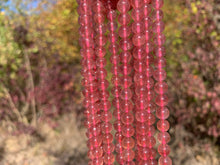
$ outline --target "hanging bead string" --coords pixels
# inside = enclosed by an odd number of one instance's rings
[[[171,159],[168,156],[170,152],[170,148],[167,144],[170,139],[170,135],[165,131],[168,131],[169,127],[169,122],[165,119],[167,119],[169,115],[169,111],[167,107],[166,107],[168,103],[168,98],[166,94],[165,94],[167,90],[167,85],[164,81],[166,78],[166,73],[164,69],[166,62],[164,58],[165,50],[163,46],[165,42],[165,37],[163,33],[162,33],[164,29],[164,24],[162,21],[163,17],[163,13],[160,9],[163,5],[163,0],[156,0],[152,3],[154,10],[154,14],[152,15],[156,17],[156,20],[153,29],[156,34],[156,36],[154,39],[155,44],[157,45],[156,50],[157,48],[155,55],[156,57],[155,66],[157,69],[154,74],[154,78],[158,81],[154,88],[157,94],[158,94],[155,100],[155,101],[158,106],[158,108],[156,112],[157,117],[160,119],[157,123],[157,127],[160,132],[158,135],[158,139],[161,144],[158,147],[158,151],[161,156],[159,159],[159,165],[171,165],[172,163]]]
[[[112,118],[112,115],[110,111],[109,111],[111,107],[111,103],[108,99],[109,97],[109,93],[107,89],[109,85],[108,81],[106,80],[107,72],[105,69],[106,63],[107,63],[105,57],[104,57],[106,53],[105,47],[104,47],[107,41],[107,39],[105,35],[106,31],[106,27],[104,23],[106,14],[106,10],[103,4],[100,0],[95,0],[93,6],[94,18],[96,33],[95,39],[96,49],[96,54],[97,58],[96,62],[97,66],[98,82],[100,88],[100,92],[101,110],[103,110],[101,113],[101,121],[102,119],[101,129],[103,134],[102,139],[103,137],[103,142],[102,146],[104,153],[104,163],[108,165],[112,165],[114,162],[114,157],[113,153],[114,149],[113,140],[113,136],[111,133],[112,129],[112,125],[110,122]]]
[[[132,111],[133,109],[133,103],[131,102],[132,94],[130,87],[132,84],[132,78],[128,75],[132,72],[132,67],[129,63],[129,57],[131,56],[130,51],[132,47],[132,42],[130,38],[129,37],[131,33],[131,29],[129,25],[131,18],[128,12],[130,9],[130,4],[129,0],[120,0],[117,4],[117,8],[120,13],[118,20],[119,24],[121,25],[118,31],[118,33],[121,38],[119,45],[122,51],[120,55],[122,59],[121,61],[122,63],[122,71],[121,84],[123,88],[120,95],[122,101],[121,102],[121,107],[120,105],[122,116],[121,115],[122,131],[122,137],[123,135],[122,144],[123,150],[122,155],[122,159],[127,162],[122,163],[125,164],[134,164],[133,160],[135,156],[135,154],[133,150],[135,143],[133,138],[131,137],[134,135],[135,131],[133,126],[134,118]],[[121,161],[120,164],[122,164]]]
[[[89,149],[88,156],[91,160],[88,164],[95,164],[93,163],[102,164],[102,158],[103,152],[101,146],[102,141],[100,125],[100,119],[98,114],[99,106],[97,102],[99,98],[98,93],[98,89],[95,71],[95,62],[93,38],[94,34],[93,30],[92,17],[92,12],[90,7],[91,3],[91,0],[82,0],[78,1],[79,5],[78,12],[79,10],[79,22],[81,26],[79,31],[81,36],[80,40],[81,50],[81,55],[83,58],[81,62],[83,68],[81,73],[85,77],[82,81],[82,85],[86,88],[84,89],[83,93],[85,97],[84,106],[85,104],[86,109],[84,113],[86,117],[85,125],[87,128],[87,132],[86,134],[89,139],[87,144]]]
[[[118,54],[119,48],[117,41],[118,43],[118,36],[116,30],[117,32],[118,26],[116,21],[117,19],[117,15],[116,11],[111,8],[111,2],[108,0],[108,9],[107,18],[109,22],[108,25],[109,33],[109,37],[110,43],[109,50],[111,54],[110,60],[113,65],[111,70],[113,74],[112,80],[113,86],[112,90],[111,91],[114,97],[115,97],[112,102],[115,108],[113,114],[115,118],[114,127],[116,131],[115,135],[116,143],[116,151],[118,154],[116,155],[116,159],[118,163],[122,163],[123,165],[122,152],[122,131],[121,129],[122,125],[120,119],[121,121],[120,102],[120,97],[121,89],[119,85],[120,85],[120,76],[119,78],[120,70],[119,65],[120,59]]]

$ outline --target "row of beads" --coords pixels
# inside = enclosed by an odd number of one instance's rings
[[[112,129],[112,125],[110,122],[112,118],[112,114],[109,110],[111,107],[111,103],[108,99],[109,97],[109,93],[107,90],[109,84],[107,80],[106,81],[107,72],[105,69],[106,64],[105,53],[106,55],[105,47],[104,47],[107,41],[107,39],[105,35],[106,31],[106,27],[104,23],[106,16],[105,18],[106,13],[105,8],[100,0],[95,0],[93,5],[93,9],[96,34],[95,39],[95,44],[96,56],[97,76],[99,84],[100,91],[101,111],[101,118],[102,122],[101,126],[103,135],[102,136],[103,143],[102,146],[104,154],[103,159],[105,164],[112,165],[114,162],[114,157],[113,153],[114,149],[113,140],[113,136],[111,133]]]
[[[131,18],[128,12],[130,9],[130,4],[129,0],[119,0],[118,5],[117,3],[117,8],[120,13],[118,17],[118,21],[121,26],[119,27],[118,34],[119,35],[121,39],[119,43],[120,48],[121,52],[120,56],[122,65],[121,69],[122,75],[121,80],[121,84],[122,88],[120,96],[121,98],[121,104],[120,109],[121,113],[122,135],[122,146],[120,146],[123,150],[120,159],[117,160],[121,164],[134,164],[133,160],[135,156],[133,149],[135,145],[135,142],[132,136],[134,136],[135,131],[133,126],[134,118],[132,111],[133,109],[133,104],[131,100],[132,96],[132,91],[130,87],[131,87],[132,83],[132,78],[130,75],[132,71],[132,67],[130,63],[131,59],[131,55],[130,50],[132,47],[132,42],[130,37],[131,33],[131,29],[129,24],[131,20]]]
[[[89,149],[88,156],[91,160],[88,164],[100,164],[104,161],[102,159],[103,151],[101,147],[102,140],[100,122],[100,116],[98,113],[100,105],[98,101],[99,99],[99,94],[97,81],[96,74],[95,57],[94,50],[94,43],[93,45],[94,37],[93,39],[94,34],[92,21],[92,12],[90,7],[93,1],[90,0],[82,0],[79,2],[79,6],[78,10],[80,15],[79,18],[79,22],[81,26],[79,32],[80,30],[81,37],[80,44],[82,48],[81,51],[82,59],[81,63],[83,67],[82,74],[84,77],[82,83],[85,89],[84,89],[83,93],[85,97],[85,101],[84,104],[86,108],[85,114],[86,118],[85,125],[88,129],[86,134],[89,139],[87,144]]]
[[[155,101],[158,106],[158,108],[156,112],[157,117],[160,119],[157,123],[157,127],[160,132],[158,135],[158,142],[159,140],[160,144],[158,147],[158,151],[161,156],[159,159],[159,165],[171,165],[172,163],[171,159],[168,156],[170,152],[170,148],[167,144],[170,139],[170,135],[165,131],[168,131],[169,127],[169,122],[165,119],[167,119],[169,115],[169,111],[166,106],[168,103],[168,98],[166,94],[167,90],[167,85],[164,81],[166,77],[166,73],[163,68],[165,67],[166,63],[165,59],[163,57],[165,53],[164,54],[164,49],[163,45],[165,41],[165,37],[163,33],[162,33],[164,29],[164,24],[162,21],[163,16],[163,12],[159,9],[163,6],[163,0],[156,0],[152,3],[154,10],[154,17],[156,18],[153,29],[156,36],[155,37],[154,41],[156,45],[156,49],[155,56],[156,56],[155,67],[158,69],[155,71],[154,78],[156,79],[157,83],[154,88],[157,94],[158,94],[155,100]]]

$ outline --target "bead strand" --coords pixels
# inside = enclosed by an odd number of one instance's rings
[[[121,25],[118,31],[119,36],[121,37],[120,44],[121,51],[122,51],[120,55],[122,64],[121,69],[122,67],[121,72],[123,76],[121,78],[121,85],[123,88],[120,95],[122,101],[120,103],[121,116],[122,130],[122,148],[123,146],[122,158],[125,162],[123,164],[127,164],[130,165],[134,164],[133,160],[135,156],[135,154],[133,150],[135,143],[135,142],[132,136],[134,135],[135,131],[133,126],[134,118],[132,111],[133,109],[133,103],[131,102],[132,94],[130,87],[132,84],[132,78],[128,75],[131,73],[132,69],[131,65],[129,63],[129,58],[131,55],[129,50],[132,48],[132,42],[130,38],[129,37],[131,33],[131,28],[129,25],[131,18],[128,12],[130,9],[130,4],[129,0],[120,0],[117,4],[117,8],[120,13],[118,20],[119,24]],[[119,160],[120,164],[122,164],[120,160]]]
[[[105,57],[106,52],[104,47],[107,41],[107,39],[105,35],[106,31],[106,27],[104,23],[106,14],[106,9],[103,4],[100,0],[95,0],[93,6],[95,29],[97,29],[95,38],[96,50],[96,54],[97,58],[96,62],[98,69],[97,67],[98,83],[100,88],[100,92],[101,110],[102,110],[101,115],[102,124],[101,125],[101,129],[103,134],[102,138],[103,142],[102,146],[104,155],[103,157],[104,159],[104,163],[108,165],[112,165],[113,164],[115,159],[113,153],[114,149],[113,140],[113,136],[111,133],[112,129],[112,125],[110,122],[112,118],[112,115],[110,111],[111,106],[111,102],[107,99],[109,99],[109,93],[107,89],[109,85],[108,81],[106,80],[107,72],[105,69],[106,63],[107,63]]]
[[[115,135],[116,143],[116,152],[118,153],[116,156],[116,158],[117,162],[123,164],[122,153],[122,134],[121,127],[122,125],[120,119],[121,121],[120,102],[120,97],[121,87],[118,85],[120,84],[119,81],[120,77],[119,76],[120,73],[119,68],[120,70],[119,65],[120,59],[118,54],[119,48],[117,41],[118,43],[118,36],[116,32],[118,28],[117,21],[116,23],[117,18],[117,14],[116,11],[111,8],[111,1],[107,0],[108,5],[108,9],[107,18],[109,22],[108,21],[109,37],[110,43],[109,50],[111,54],[110,60],[113,65],[111,70],[113,74],[112,81],[113,87],[111,91],[111,92],[114,97],[112,104],[114,105],[115,109],[113,113],[113,115],[116,119],[114,123],[114,127],[116,131]]]
[[[168,98],[166,94],[165,94],[167,90],[167,85],[164,81],[166,78],[166,73],[164,69],[163,68],[165,67],[166,63],[165,59],[163,57],[165,53],[163,45],[165,41],[165,37],[163,33],[162,33],[164,29],[164,24],[162,21],[163,17],[163,13],[160,9],[163,5],[163,0],[154,0],[152,4],[154,11],[153,15],[156,19],[156,20],[153,27],[154,32],[157,36],[153,39],[157,47],[155,48],[157,49],[155,53],[156,58],[155,65],[156,69],[154,73],[154,77],[157,82],[155,85],[154,89],[158,95],[157,96],[155,100],[155,102],[158,106],[156,113],[157,117],[160,119],[157,123],[157,127],[160,132],[158,135],[158,139],[160,143],[158,147],[158,151],[161,156],[159,159],[159,165],[172,165],[172,161],[169,156],[168,156],[170,152],[170,148],[167,143],[168,143],[170,139],[170,135],[167,132],[170,126],[168,121],[165,119],[167,119],[169,115],[169,111],[167,107],[166,107],[168,103]]]
[[[81,51],[81,55],[83,58],[81,62],[83,68],[81,73],[84,77],[82,84],[84,87],[83,95],[85,96],[84,104],[86,108],[84,113],[86,117],[85,125],[87,128],[87,132],[86,134],[89,139],[87,144],[89,149],[88,156],[91,160],[88,164],[102,164],[103,162],[102,156],[104,151],[100,148],[102,141],[100,125],[100,117],[97,112],[99,111],[99,105],[97,102],[99,98],[97,82],[95,72],[95,60],[94,51],[93,38],[94,34],[91,19],[92,21],[92,12],[90,8],[92,0],[80,0],[78,9],[79,13],[79,22],[81,26],[80,31],[81,38],[80,39]]]

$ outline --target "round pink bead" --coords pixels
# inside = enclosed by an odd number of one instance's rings
[[[159,120],[157,123],[157,128],[162,132],[168,131],[168,130],[170,126],[169,122],[166,120]]]
[[[122,147],[125,149],[130,149],[134,148],[135,144],[135,142],[133,138],[131,137],[124,137],[122,141]]]
[[[168,156],[170,152],[170,147],[166,144],[161,144],[158,146],[158,150],[159,154],[163,156],[164,157]]]
[[[157,81],[161,81],[165,80],[167,76],[166,71],[162,69],[161,71],[157,70],[154,71],[153,75],[155,80]]]
[[[171,138],[168,132],[159,132],[157,137],[159,142],[163,144],[168,143],[169,142]]]
[[[133,150],[124,150],[122,153],[122,155],[124,160],[129,162],[133,160],[135,156],[135,154]]]
[[[156,111],[156,116],[160,119],[167,119],[168,118],[170,113],[169,112],[168,108],[166,107],[159,107]]]
[[[113,139],[113,135],[110,133],[106,134],[104,134],[102,138],[103,140],[104,145],[105,144],[110,143],[112,143]]]
[[[123,113],[121,117],[121,120],[123,124],[132,124],[134,121],[134,117],[132,113]]]
[[[172,165],[172,159],[171,161],[170,157],[160,157],[159,160],[159,165]]]
[[[130,9],[130,4],[129,0],[119,0],[117,4],[117,8],[121,13],[125,13],[129,11]]]
[[[131,0],[131,4],[133,8],[139,8],[143,6],[144,5],[144,1],[142,0]]]
[[[102,157],[103,153],[103,152],[102,148],[98,147],[96,148],[92,149],[94,150],[89,150],[88,155],[88,156],[90,159],[94,159],[97,158]]]
[[[130,36],[131,32],[131,28],[128,26],[121,26],[118,31],[119,36],[122,38],[126,38]]]
[[[132,17],[134,21],[141,21],[144,17],[144,12],[143,8],[140,8],[132,10],[131,14],[131,18]]]
[[[131,19],[130,15],[127,13],[123,14],[121,14],[118,16],[118,20],[119,24],[124,25],[128,25],[130,23]]]
[[[110,153],[114,152],[115,147],[113,143],[109,143],[111,144],[104,144],[103,147],[103,151],[106,153]]]
[[[100,158],[96,158],[90,161],[89,161],[88,165],[103,165],[103,158],[101,156]]]
[[[114,154],[110,153],[111,154],[105,153],[104,156],[104,163],[107,164],[113,164],[115,160]]]
[[[169,99],[167,95],[165,94],[161,95],[163,96],[159,95],[157,96],[155,100],[155,103],[159,106],[165,106],[169,103]]]
[[[168,86],[166,82],[157,82],[154,87],[155,92],[159,94],[162,92],[162,93],[166,93],[168,90]]]
[[[128,137],[130,137],[134,135],[135,131],[132,125],[125,125],[123,126],[122,127],[122,132],[123,136]]]

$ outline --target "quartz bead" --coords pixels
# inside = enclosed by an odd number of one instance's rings
[[[143,60],[146,56],[146,51],[145,47],[136,47],[134,48],[132,54],[133,52],[133,57],[138,60]]]
[[[108,144],[112,143],[113,139],[113,135],[109,133],[108,134],[104,134],[102,137],[104,145],[105,144],[107,144],[110,143]]]
[[[130,36],[131,32],[131,28],[128,26],[121,26],[118,31],[119,36],[122,38],[128,38]]]
[[[101,156],[100,158],[96,158],[90,161],[89,161],[88,165],[103,165],[103,158]]]
[[[132,47],[132,41],[129,39],[122,39],[119,44],[121,49],[124,51],[127,51],[131,49]]]
[[[142,136],[138,136],[137,139],[138,146],[139,145],[143,147],[150,147],[150,148],[154,146],[156,143],[156,141],[154,137],[152,136],[140,135]]]
[[[144,12],[143,8],[140,8],[132,10],[131,14],[131,18],[132,17],[134,21],[141,21],[144,17]]]
[[[163,156],[164,157],[168,156],[170,152],[170,147],[166,144],[161,144],[158,146],[158,150],[159,154]]]
[[[163,144],[168,143],[169,143],[170,139],[170,137],[169,133],[165,132],[159,132],[157,137],[159,142]]]
[[[145,123],[140,123],[142,124],[138,123],[137,126],[136,132],[141,135],[144,135],[153,136],[155,132],[155,130],[154,126],[150,125],[152,126],[150,126]]]
[[[130,52],[128,51],[124,51],[126,52],[121,52],[120,55],[120,61],[123,63],[129,63],[131,60],[132,56]]]
[[[130,15],[127,13],[123,14],[121,14],[118,16],[118,20],[119,24],[124,25],[128,25],[130,23],[131,19]]]
[[[152,6],[157,9],[162,8],[162,7],[164,3],[164,1],[162,0],[153,0],[152,2]]]
[[[130,100],[132,96],[132,92],[131,89],[127,88],[122,90],[120,95],[121,97],[121,99],[126,100]]]
[[[170,126],[169,122],[166,120],[159,120],[157,123],[157,128],[162,132],[168,131],[168,130]]]
[[[132,125],[123,125],[122,128],[122,135],[126,137],[130,137],[134,135],[135,131]]]
[[[169,99],[167,95],[165,94],[161,95],[158,95],[155,100],[155,103],[159,106],[165,106],[169,103]]]
[[[140,8],[144,5],[144,1],[142,0],[131,0],[131,3],[132,7],[136,9],[136,8]]]
[[[171,161],[170,157],[160,157],[159,160],[159,165],[172,165],[172,159]]]
[[[103,150],[99,147],[98,147],[94,149],[89,151],[88,153],[88,157],[91,159],[93,159],[101,157],[103,154]]]
[[[122,152],[123,158],[124,160],[129,162],[133,160],[135,156],[135,154],[133,150],[125,150]]]
[[[145,44],[145,36],[142,34],[135,34],[132,39],[134,45],[139,47]]]
[[[134,121],[134,117],[132,113],[123,113],[121,117],[121,120],[123,124],[132,124]]]
[[[124,149],[129,149],[134,148],[135,144],[135,142],[133,138],[131,137],[124,137],[122,141],[122,145]]]
[[[166,93],[168,90],[168,86],[166,82],[157,82],[154,87],[155,92],[159,94],[162,92],[162,93]]]
[[[132,29],[133,33],[137,34],[138,32],[139,34],[144,32],[145,28],[144,29],[144,24],[141,20],[140,22],[134,22],[132,25]]]
[[[124,100],[120,102],[120,110],[123,112],[127,112],[125,113],[132,111],[134,106],[133,107],[133,103],[131,101],[127,100]]]
[[[167,107],[159,107],[156,111],[156,115],[159,119],[163,120],[161,119],[167,119],[169,116],[169,111]]]
[[[109,122],[103,122],[101,125],[102,132],[106,134],[106,133],[110,133],[112,130],[112,124]]]
[[[153,74],[155,80],[157,81],[161,81],[165,80],[167,75],[165,70],[160,70],[162,71],[158,70],[155,70]]]
[[[157,161],[154,159],[150,159],[148,160],[142,160],[137,164],[140,165],[158,165]]]
[[[120,11],[118,12],[124,13],[128,12],[130,9],[130,4],[129,0],[119,0],[119,2],[117,4],[117,9]]]
[[[104,158],[104,163],[107,164],[113,164],[115,160],[115,158],[113,154],[111,152],[110,154],[106,153],[105,155],[104,153],[104,157],[103,160]]]

